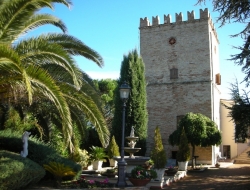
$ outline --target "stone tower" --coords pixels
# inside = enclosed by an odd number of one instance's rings
[[[178,121],[188,112],[201,113],[215,121],[219,128],[220,117],[219,113],[220,99],[220,85],[218,39],[213,22],[207,9],[200,11],[200,18],[195,20],[194,12],[187,12],[187,21],[184,21],[182,13],[175,15],[177,21],[171,22],[171,15],[164,15],[164,23],[160,25],[160,20],[158,16],[152,18],[152,26],[147,18],[140,19],[140,52],[145,64],[145,72],[147,84],[147,105],[149,117],[148,130],[147,155],[149,155],[153,145],[154,131],[155,127],[159,125],[162,135],[163,143],[169,158],[173,157],[179,147],[172,147],[168,142],[168,138],[171,133],[176,130]],[[201,162],[213,164],[217,147],[208,147],[206,148],[196,148],[196,154]]]

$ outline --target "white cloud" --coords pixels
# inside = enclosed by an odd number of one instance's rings
[[[109,72],[102,72],[90,71],[86,71],[87,74],[93,79],[108,79],[106,78],[114,79],[118,79],[120,75],[121,74],[117,71]]]

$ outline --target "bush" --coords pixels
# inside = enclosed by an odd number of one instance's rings
[[[115,137],[113,136],[108,147],[108,156],[110,159],[114,157],[115,156],[120,156],[119,149],[119,148],[115,140]]]
[[[188,140],[184,129],[183,127],[182,132],[180,138],[179,150],[178,151],[176,156],[177,160],[177,161],[182,162],[189,161],[190,157],[190,149],[188,144]]]
[[[87,168],[91,163],[90,155],[89,155],[87,150],[83,149],[84,150],[80,149],[76,149],[74,153],[70,155],[70,158],[74,161],[82,166],[82,168]]]
[[[30,159],[21,157],[19,154],[14,153],[2,150],[0,150],[0,166],[1,170],[0,175],[0,189],[3,190],[15,189],[19,189],[33,183],[37,183],[39,181],[43,178],[45,174],[45,170],[39,165],[31,160]]]
[[[51,162],[57,162],[65,165],[70,167],[71,168],[76,172],[78,177],[82,173],[82,169],[81,165],[77,164],[73,161],[64,157],[57,153],[57,151],[55,150],[47,144],[43,142],[35,137],[30,136],[28,143],[28,154],[27,158],[28,158],[37,163],[41,166],[43,167],[44,164],[48,164]],[[15,153],[20,154],[20,153],[22,149],[22,145],[21,134],[17,132],[8,130],[1,130],[0,133],[0,145],[1,149],[7,150]]]
[[[160,130],[158,126],[157,126],[155,130],[154,139],[154,147],[151,152],[151,159],[153,160],[154,164],[154,168],[156,169],[160,169],[165,168],[167,160],[166,153],[163,146],[162,141]]]

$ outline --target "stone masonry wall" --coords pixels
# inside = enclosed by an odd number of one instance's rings
[[[176,15],[176,22],[171,24],[171,15],[164,16],[164,24],[160,24],[159,17],[153,17],[152,26],[147,18],[141,19],[140,24],[140,52],[145,64],[145,72],[147,84],[147,107],[149,116],[148,129],[147,156],[149,155],[153,145],[154,133],[156,126],[160,127],[163,143],[169,158],[172,156],[172,152],[179,148],[170,146],[168,142],[168,137],[177,127],[177,116],[184,115],[188,112],[201,113],[213,119],[214,109],[214,91],[219,92],[214,82],[215,78],[214,67],[218,73],[218,67],[213,64],[219,64],[218,56],[212,56],[218,45],[217,35],[211,20],[207,8],[204,11],[200,10],[200,19],[195,19],[193,11],[188,13],[188,20],[183,22],[182,13]],[[178,77],[170,79],[170,75],[171,69],[177,69]],[[211,160],[211,155],[208,152],[206,160]],[[212,33],[212,39],[209,38]]]

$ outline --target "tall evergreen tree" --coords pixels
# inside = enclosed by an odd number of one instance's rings
[[[146,105],[147,104],[146,97],[145,67],[142,58],[138,54],[137,50],[133,50],[126,56],[125,54],[122,62],[120,72],[120,77],[118,81],[118,85],[116,90],[115,105],[115,110],[113,122],[112,127],[112,131],[116,138],[116,141],[120,147],[121,143],[122,129],[122,100],[120,99],[119,88],[124,81],[128,83],[131,88],[130,96],[126,104],[125,127],[125,137],[130,135],[131,127],[134,126],[135,132],[135,136],[140,137],[135,147],[139,147],[142,149],[136,154],[144,156],[146,152],[146,145],[147,129],[148,115]],[[128,144],[125,142],[125,146]]]
[[[225,107],[230,110],[228,116],[231,117],[235,124],[235,135],[234,137],[236,142],[244,142],[249,138],[249,134],[250,118],[250,99],[249,94],[250,92],[243,89],[243,92],[241,96],[239,89],[238,83],[237,79],[235,83],[231,83],[231,89],[230,87],[231,93],[231,98],[234,102],[232,105],[228,106],[224,104]]]

